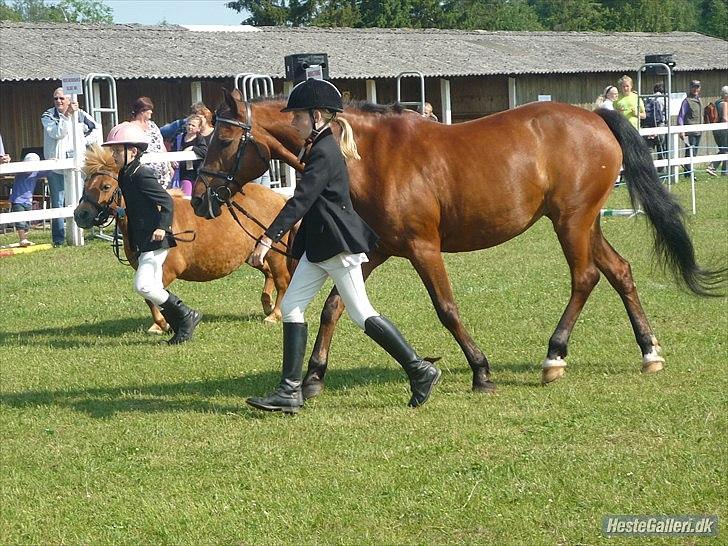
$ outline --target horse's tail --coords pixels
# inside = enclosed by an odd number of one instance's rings
[[[633,208],[641,205],[652,227],[656,253],[662,265],[673,272],[677,280],[694,293],[701,296],[721,296],[721,285],[725,284],[727,269],[708,270],[700,268],[696,261],[694,248],[686,227],[683,210],[673,195],[669,193],[661,183],[653,163],[650,151],[644,140],[626,118],[618,112],[604,109],[598,109],[594,111],[603,119],[620,144],[623,154],[624,172]]]
[[[358,151],[352,127],[347,120],[336,116],[333,121],[334,121],[340,126],[341,130],[340,140],[339,144],[342,152],[346,160],[353,159],[360,160],[361,158]]]

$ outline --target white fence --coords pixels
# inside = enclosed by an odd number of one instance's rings
[[[62,170],[72,175],[65,177],[66,181],[65,192],[66,202],[72,204],[64,207],[20,212],[0,213],[0,225],[24,221],[33,221],[73,217],[73,211],[83,192],[83,182],[80,173],[82,157],[62,160],[21,161],[0,165],[0,176],[35,171]],[[679,144],[679,134],[685,132],[688,127],[684,126],[665,127],[639,129],[642,136],[668,134],[668,138],[672,138],[672,157],[668,159],[659,159],[654,162],[656,167],[669,167],[672,171],[668,180],[677,182],[681,165],[690,165],[693,172],[696,165],[728,160],[728,154],[715,154],[692,157],[678,157],[681,148]],[[176,162],[199,159],[193,152],[189,151],[147,153],[142,156],[141,163]],[[728,123],[689,125],[689,132],[706,132],[724,129],[728,129]],[[83,245],[82,231],[71,222],[73,228],[71,232],[71,242],[75,245]],[[690,175],[693,183],[692,200],[692,211],[696,213],[694,177]],[[283,192],[290,195],[290,188],[282,188]]]

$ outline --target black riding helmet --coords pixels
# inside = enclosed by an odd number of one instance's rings
[[[335,86],[326,80],[314,79],[309,79],[296,85],[289,96],[287,106],[281,112],[321,109],[328,110],[332,112],[343,112],[343,107],[341,94]]]

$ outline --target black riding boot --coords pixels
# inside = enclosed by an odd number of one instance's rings
[[[170,325],[174,332],[174,336],[166,343],[171,344],[178,344],[183,343],[192,339],[193,331],[202,319],[202,313],[196,310],[190,308],[181,301],[177,296],[170,292],[168,300],[159,307],[164,317]]]
[[[408,405],[412,407],[422,406],[428,399],[435,386],[439,381],[441,376],[441,370],[427,360],[421,359],[403,337],[395,325],[383,316],[375,316],[365,320],[365,333],[379,345],[403,367],[410,381],[412,396]]]
[[[295,323],[283,322],[283,365],[281,381],[275,390],[269,395],[265,397],[252,397],[245,401],[251,406],[266,411],[280,411],[293,414],[298,412],[304,403],[301,390],[303,359],[305,353],[307,338],[307,323]]]

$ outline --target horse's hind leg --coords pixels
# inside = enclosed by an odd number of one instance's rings
[[[308,368],[303,383],[303,395],[306,400],[319,394],[324,388],[324,378],[328,364],[328,356],[335,327],[345,308],[341,297],[334,286],[326,300],[320,318],[320,326],[308,364]],[[362,264],[362,274],[365,281],[373,270],[387,260],[388,256],[374,252],[369,255],[369,261]]]
[[[599,280],[599,272],[594,262],[591,251],[592,219],[586,217],[576,218],[572,216],[564,223],[554,222],[555,229],[570,269],[571,281],[571,293],[569,301],[554,332],[549,341],[547,356],[542,365],[542,373],[541,380],[543,384],[549,383],[563,376],[565,371],[568,342],[575,323],[583,308],[586,301]]]
[[[150,301],[145,299],[145,303],[149,306],[153,319],[154,323],[147,331],[147,333],[157,334],[162,335],[170,330],[170,325],[166,321],[161,313],[160,309],[154,304]]]
[[[271,309],[268,315],[264,320],[265,322],[276,323],[280,321],[282,315],[280,305],[290,282],[291,276],[287,266],[286,259],[283,255],[275,253],[272,257],[269,253],[268,264],[268,271],[266,278],[265,292],[270,296],[274,286],[276,291],[275,303],[271,305]]]
[[[272,322],[276,322],[281,317],[270,317],[274,310],[273,297],[274,284],[273,277],[270,268],[265,261],[262,266],[258,268],[264,276],[264,283],[261,295],[261,304],[266,317],[265,321]]]
[[[440,321],[451,333],[461,348],[473,372],[472,387],[474,391],[489,393],[495,391],[495,385],[490,378],[489,361],[473,340],[463,325],[454,298],[451,286],[439,245],[426,248],[418,247],[413,253],[410,260],[424,284],[430,296]]]
[[[616,252],[603,236],[597,224],[593,240],[593,250],[596,264],[622,299],[630,320],[636,340],[641,350],[643,358],[642,365],[642,371],[646,373],[658,372],[663,369],[664,360],[660,355],[660,346],[652,331],[638,295],[632,274],[630,264]]]

